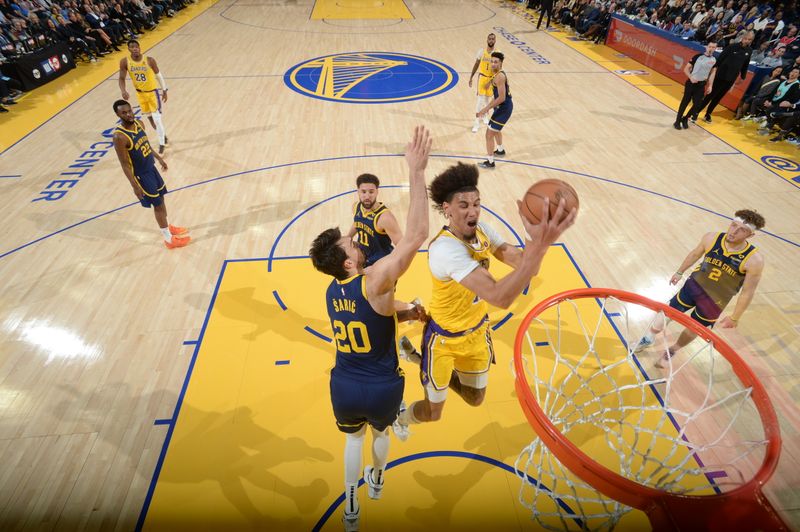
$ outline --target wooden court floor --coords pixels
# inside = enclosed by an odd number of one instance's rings
[[[403,225],[407,206],[402,151],[414,125],[424,123],[435,137],[428,179],[457,160],[478,162],[483,152],[483,133],[470,133],[476,97],[466,83],[474,58],[489,32],[496,32],[516,107],[503,136],[507,155],[480,178],[485,219],[512,241],[520,228],[514,202],[535,180],[552,177],[570,181],[582,199],[578,223],[550,253],[540,278],[497,331],[498,355],[485,405],[472,411],[452,397],[440,424],[419,427],[405,446],[393,440],[390,459],[408,458],[393,470],[395,485],[383,501],[365,503],[363,529],[458,528],[490,524],[478,519],[481,501],[491,494],[494,511],[482,515],[505,530],[534,527],[516,498],[517,478],[506,469],[532,436],[514,397],[509,365],[515,321],[547,293],[588,285],[626,289],[657,299],[670,297],[669,276],[705,231],[723,231],[737,208],[756,208],[768,222],[755,239],[768,264],[755,298],[737,330],[724,333],[765,384],[779,414],[784,445],[779,468],[764,491],[794,529],[800,526],[800,410],[800,379],[795,362],[800,346],[800,192],[789,163],[800,158],[795,148],[766,146],[747,124],[727,124],[721,112],[713,125],[679,132],[671,128],[680,87],[652,72],[629,77],[614,70],[648,70],[606,48],[575,41],[562,32],[536,32],[517,3],[459,1],[384,3],[393,8],[381,17],[372,2],[341,2],[328,16],[321,1],[205,0],[142,41],[145,51],[157,58],[171,89],[164,116],[171,144],[166,150],[169,221],[190,227],[193,243],[184,249],[165,250],[151,213],[138,206],[107,143],[116,119],[110,106],[117,97],[116,56],[72,72],[56,86],[27,95],[13,111],[28,117],[1,117],[0,218],[0,530],[338,529],[342,441],[330,419],[326,382],[332,359],[322,298],[325,281],[304,259],[313,236],[330,225],[348,226],[355,176],[368,171],[382,178],[384,198]],[[423,255],[399,287],[402,296],[430,298]],[[412,400],[422,396],[411,367],[405,393]],[[466,459],[462,453],[484,456],[498,464]],[[443,220],[431,211],[432,232]],[[492,318],[499,324],[507,314],[497,309]]]

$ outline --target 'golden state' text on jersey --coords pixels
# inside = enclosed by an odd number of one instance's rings
[[[155,168],[153,152],[143,127],[139,123],[138,121],[134,121],[133,130],[125,129],[122,125],[116,126],[115,133],[120,133],[126,136],[128,140],[128,156],[130,165],[133,171],[134,175],[143,175]]]
[[[715,302],[720,309],[724,308],[733,296],[740,290],[745,278],[744,266],[757,248],[751,244],[739,251],[728,251],[725,242],[726,233],[719,233],[710,249],[708,249],[700,264],[691,274],[691,278],[699,284],[710,298]]]
[[[354,224],[356,231],[357,243],[365,255],[365,267],[373,264],[383,257],[391,253],[393,249],[391,238],[384,232],[377,228],[377,222],[381,215],[388,211],[388,208],[380,202],[377,207],[369,211],[364,209],[360,202],[356,206],[354,212]]]
[[[384,316],[377,313],[372,307],[366,295],[366,284],[364,275],[358,275],[343,281],[333,279],[326,292],[326,304],[332,327],[336,352],[336,365],[334,370],[339,374],[345,373],[354,377],[396,377],[399,371],[396,347],[396,316]]]

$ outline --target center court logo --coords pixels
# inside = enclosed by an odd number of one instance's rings
[[[305,61],[289,69],[284,76],[284,83],[294,91],[309,97],[337,102],[367,104],[396,103],[431,97],[447,91],[457,83],[458,75],[452,68],[438,61],[418,56],[389,52],[351,52],[324,56]]]

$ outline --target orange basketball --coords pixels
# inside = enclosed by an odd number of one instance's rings
[[[559,203],[562,198],[565,200],[565,209],[562,219],[568,215],[572,208],[579,209],[579,198],[574,188],[564,181],[557,179],[545,179],[537,182],[528,189],[523,199],[523,213],[528,220],[534,224],[539,224],[542,213],[544,199],[550,197],[549,209],[551,218],[555,215]]]

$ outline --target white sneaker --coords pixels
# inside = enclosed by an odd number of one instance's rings
[[[342,520],[344,527],[345,532],[358,532],[359,528],[360,514],[360,507],[358,512],[350,514],[345,511]]]
[[[654,340],[647,337],[648,336],[643,336],[638,343],[634,348],[634,352],[639,352],[653,345]]]
[[[400,414],[397,418],[392,425],[392,429],[398,439],[403,442],[407,441],[410,434],[409,430],[408,425],[400,423]],[[403,413],[406,409],[406,405],[404,401],[402,401],[400,407],[400,413]]]
[[[382,477],[379,484],[374,481],[372,474],[374,470],[373,466],[366,466],[364,470],[364,478],[368,488],[368,495],[371,499],[376,500],[380,499],[384,482]]]
[[[417,365],[421,365],[421,357],[411,342],[406,336],[402,336],[398,342],[398,352],[401,358],[402,358]]]

